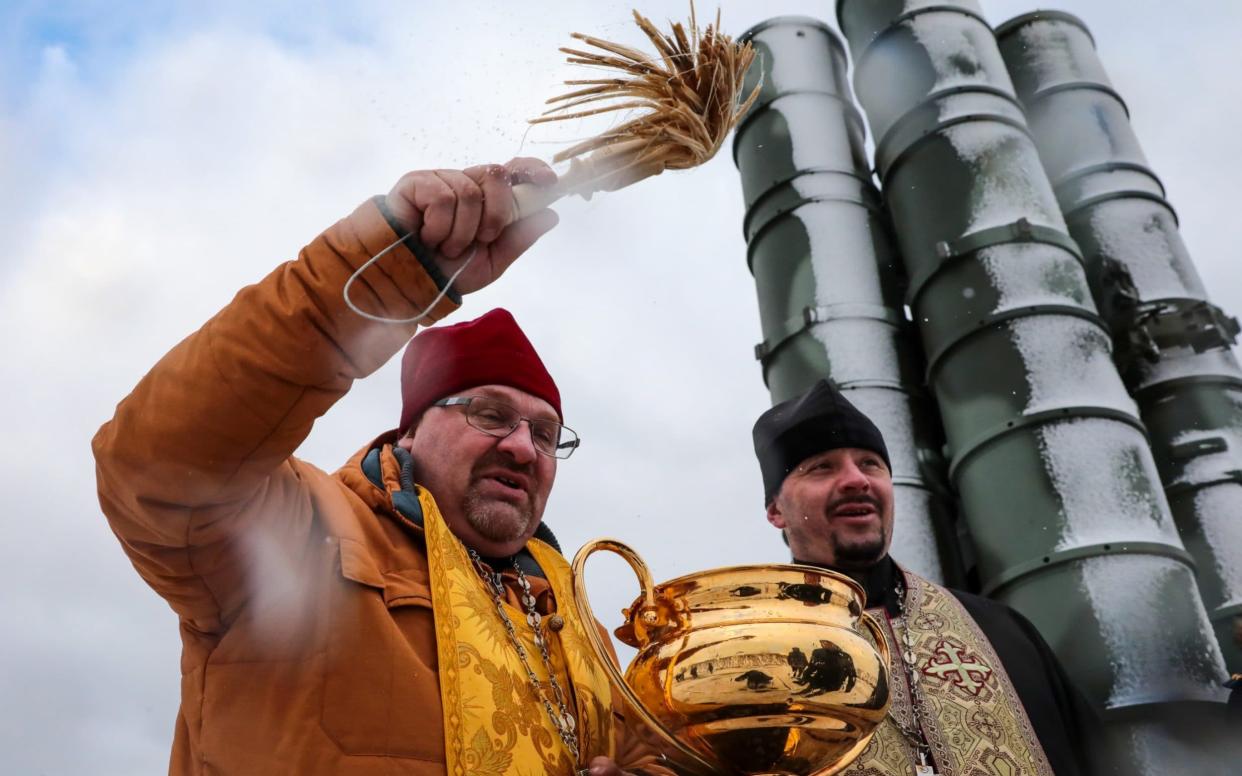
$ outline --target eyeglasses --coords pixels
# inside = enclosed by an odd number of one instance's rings
[[[560,459],[568,459],[580,444],[580,439],[574,431],[556,421],[544,419],[533,419],[521,416],[515,408],[502,402],[482,397],[450,397],[433,402],[433,406],[464,406],[466,422],[472,427],[493,437],[504,438],[510,435],[524,419],[528,422],[533,445],[539,453]]]

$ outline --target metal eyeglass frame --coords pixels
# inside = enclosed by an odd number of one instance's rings
[[[471,422],[471,417],[468,409],[466,413],[467,423],[473,428],[492,437],[503,439],[512,434],[520,425],[524,419],[531,428],[531,442],[536,451],[541,454],[561,460],[568,459],[582,442],[576,431],[561,423],[545,419],[533,419],[520,415],[515,408],[503,401],[487,397],[461,396],[463,397],[449,397],[433,402],[432,406],[442,407],[455,406],[466,406],[477,400],[491,402],[513,411],[518,420],[504,434],[496,433],[499,429],[488,429],[480,428]],[[548,452],[542,449],[534,438],[533,427],[534,423],[555,423],[563,431],[567,431],[574,436],[572,440],[558,442],[554,452]],[[565,455],[557,455],[558,451],[565,451]]]

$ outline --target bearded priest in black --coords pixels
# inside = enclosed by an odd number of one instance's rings
[[[795,562],[844,572],[861,584],[891,647],[892,702],[888,716],[863,754],[842,773],[846,776],[971,776],[979,774],[1085,776],[1103,771],[1091,747],[1098,739],[1098,717],[1067,679],[1054,654],[1029,621],[1003,604],[968,593],[943,588],[900,567],[888,554],[895,519],[889,454],[878,428],[824,379],[801,395],[772,407],[757,420],[752,434],[764,481],[768,522],[783,532]]]

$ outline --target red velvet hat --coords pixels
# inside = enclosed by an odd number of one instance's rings
[[[399,429],[403,434],[432,403],[467,388],[490,384],[505,385],[524,391],[548,402],[562,420],[559,390],[535,350],[510,313],[498,307],[473,320],[447,326],[424,329],[408,343],[402,359],[401,385],[403,402]]]

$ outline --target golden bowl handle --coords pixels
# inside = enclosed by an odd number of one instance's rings
[[[621,692],[630,706],[660,739],[705,773],[720,773],[722,768],[709,762],[666,730],[644,705],[625,680],[611,654],[605,645],[589,602],[585,584],[584,568],[587,557],[600,550],[613,552],[626,560],[639,579],[643,601],[640,612],[636,612],[635,616],[655,615],[654,587],[648,567],[633,549],[620,541],[604,538],[589,541],[579,549],[572,562],[573,587],[576,609],[585,627],[589,642],[599,663],[603,666],[614,688]]]

